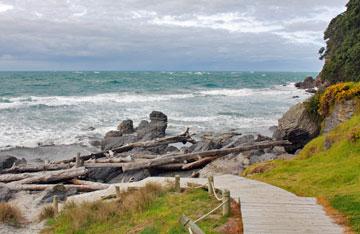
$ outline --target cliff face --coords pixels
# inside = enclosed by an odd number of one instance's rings
[[[324,119],[323,124],[323,128],[322,132],[325,133],[329,132],[340,124],[351,118],[354,114],[356,110],[357,102],[354,98],[353,100],[349,100],[342,102],[336,103],[333,108],[333,109],[329,115]]]

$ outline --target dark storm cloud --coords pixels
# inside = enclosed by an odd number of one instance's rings
[[[45,1],[35,0],[0,1],[0,70],[17,69],[93,69],[134,70],[138,69],[153,70],[317,70],[322,66],[317,59],[317,51],[323,44],[323,32],[330,20],[345,9],[346,1],[342,0],[302,0],[256,0],[252,1],[238,0],[158,1],[153,0],[131,1],[107,0],[103,1],[75,0],[67,1],[49,0]]]

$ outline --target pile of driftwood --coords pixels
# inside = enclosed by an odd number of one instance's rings
[[[28,190],[40,191],[52,187],[56,184],[61,183],[67,188],[75,188],[80,192],[85,192],[104,189],[108,188],[108,184],[101,183],[83,180],[85,178],[89,168],[104,168],[113,167],[117,168],[123,172],[154,168],[177,171],[182,170],[188,170],[200,168],[220,157],[233,153],[240,153],[246,151],[263,149],[278,146],[288,145],[290,143],[284,140],[276,141],[265,141],[246,144],[231,148],[225,148],[213,150],[191,153],[176,153],[161,155],[142,155],[135,158],[128,155],[124,157],[124,153],[136,148],[141,148],[143,149],[182,142],[184,144],[188,142],[194,144],[195,140],[191,136],[188,128],[183,134],[146,141],[131,143],[111,150],[85,155],[79,155],[71,159],[64,160],[38,165],[16,165],[0,172],[0,185],[8,187],[11,191]]]

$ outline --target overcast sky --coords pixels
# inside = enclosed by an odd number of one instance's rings
[[[0,70],[256,70],[319,71],[322,65],[317,53],[318,49],[324,45],[323,32],[332,18],[345,10],[346,0],[100,0],[0,0]]]

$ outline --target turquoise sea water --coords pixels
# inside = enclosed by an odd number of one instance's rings
[[[35,146],[39,143],[48,144],[54,143],[58,144],[87,143],[90,138],[99,137],[107,131],[115,128],[120,120],[128,118],[133,119],[136,125],[141,119],[147,119],[148,114],[153,110],[160,110],[169,116],[169,133],[182,132],[187,126],[192,128],[192,132],[207,131],[223,131],[234,129],[243,132],[256,132],[269,133],[268,128],[277,123],[277,119],[293,104],[308,97],[302,90],[298,90],[293,87],[293,83],[301,80],[308,75],[317,75],[312,73],[266,72],[0,72],[0,148],[19,146]],[[88,129],[93,126],[95,130]]]

